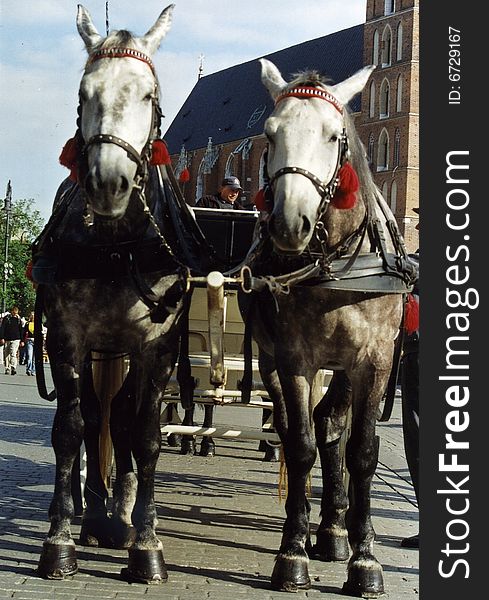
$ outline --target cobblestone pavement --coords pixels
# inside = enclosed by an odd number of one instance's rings
[[[0,597],[30,600],[115,598],[122,600],[149,598],[164,600],[234,600],[241,599],[273,600],[286,598],[285,594],[272,591],[269,584],[275,554],[280,542],[285,507],[277,495],[279,464],[262,462],[256,441],[234,440],[216,440],[218,454],[212,458],[182,456],[164,442],[157,469],[155,492],[159,519],[158,533],[163,543],[169,578],[166,584],[150,586],[124,583],[119,577],[121,567],[125,566],[127,552],[78,547],[79,573],[72,579],[55,583],[36,578],[34,571],[47,529],[47,512],[53,487],[54,455],[50,445],[50,429],[55,406],[38,397],[34,379],[19,372],[16,377],[0,375]],[[400,539],[418,532],[418,514],[403,451],[399,399],[389,423],[378,424],[378,432],[381,438],[381,453],[372,491],[372,516],[377,535],[375,553],[384,568],[387,600],[410,600],[419,596],[418,551],[400,549]],[[312,589],[296,593],[295,598],[345,599],[341,591],[347,563],[310,562]],[[216,423],[236,425],[236,419],[248,420],[247,426],[258,426],[260,417],[255,410],[224,407],[216,411]],[[319,516],[320,471],[317,464],[312,473],[311,524],[316,527]],[[72,528],[77,541],[80,524],[78,519]]]

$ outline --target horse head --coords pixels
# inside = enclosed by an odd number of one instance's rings
[[[374,67],[366,67],[339,84],[327,86],[315,71],[300,75],[289,84],[285,81],[277,67],[267,59],[261,59],[262,80],[275,102],[275,108],[265,123],[264,132],[268,140],[267,168],[270,188],[273,195],[273,208],[269,220],[269,231],[276,250],[281,253],[301,254],[310,242],[318,222],[323,216],[339,184],[339,172],[349,157],[346,130],[346,118],[344,106],[363,89]]]
[[[92,209],[99,217],[112,220],[119,219],[125,214],[133,189],[138,187],[143,188],[155,138],[159,136],[160,116],[158,83],[151,58],[170,28],[174,4],[165,8],[151,28],[142,37],[136,37],[124,30],[112,32],[104,39],[98,32],[89,13],[83,6],[78,5],[77,28],[88,53],[88,59],[79,89],[79,131],[82,167],[79,173],[79,182],[84,189]]]

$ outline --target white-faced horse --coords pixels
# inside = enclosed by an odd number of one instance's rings
[[[341,83],[329,87],[315,71],[301,74],[288,84],[273,63],[262,59],[262,80],[276,104],[263,129],[269,143],[267,163],[268,185],[260,201],[268,213],[262,228],[262,250],[254,255],[247,287],[251,295],[240,298],[260,350],[259,361],[261,377],[274,403],[274,423],[282,441],[288,477],[288,492],[283,536],[272,575],[272,588],[285,591],[309,588],[308,556],[329,560],[346,560],[349,556],[348,539],[352,550],[344,590],[350,594],[373,598],[383,592],[382,568],[373,555],[374,532],[370,514],[370,488],[378,457],[378,439],[375,434],[377,409],[391,371],[394,346],[403,314],[403,299],[415,276],[392,215],[373,182],[363,148],[345,106],[364,87],[373,69],[368,66]],[[309,519],[310,507],[306,494],[306,481],[319,450],[323,483],[321,518],[314,547],[310,543]],[[348,505],[340,467],[339,441],[352,406],[352,432],[347,444],[346,459],[351,485]],[[322,369],[334,369],[334,376],[325,396],[314,397]]]
[[[186,285],[186,273],[172,249],[172,235],[164,193],[168,185],[166,169],[153,166],[169,161],[163,142],[158,141],[160,124],[159,86],[151,58],[170,27],[173,4],[164,10],[147,33],[139,38],[124,30],[113,32],[105,38],[99,35],[87,10],[78,6],[77,28],[89,54],[79,89],[78,132],[65,148],[60,161],[71,168],[76,182],[67,181],[60,187],[52,216],[42,236],[35,242],[33,276],[38,282],[38,299],[45,314],[48,333],[46,343],[58,402],[51,436],[56,458],[55,490],[49,510],[51,526],[37,568],[42,577],[57,579],[72,575],[78,570],[70,524],[73,516],[70,474],[81,443],[85,437],[89,467],[82,535],[84,543],[129,547],[129,564],[123,574],[131,581],[161,581],[167,578],[161,543],[155,533],[154,474],[160,448],[160,402],[177,357],[179,325]],[[110,421],[116,464],[111,532],[107,532],[107,492],[98,468],[99,403],[94,390],[90,357],[93,350],[111,359],[126,354],[131,366],[123,385],[113,401]],[[136,479],[131,456],[138,466]]]

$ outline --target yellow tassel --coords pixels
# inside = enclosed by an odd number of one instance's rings
[[[282,503],[282,498],[287,499],[288,488],[287,471],[283,450],[283,446],[281,444],[280,449],[280,463],[279,474],[278,491],[279,503]],[[310,498],[312,497],[312,475],[309,471],[306,481],[306,496]]]

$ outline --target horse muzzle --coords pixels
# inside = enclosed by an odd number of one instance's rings
[[[268,224],[269,233],[273,242],[275,249],[278,253],[292,255],[299,255],[307,248],[312,236],[314,227],[311,218],[305,214],[298,213],[293,215],[287,215],[282,211],[276,208],[272,213],[269,219]]]

